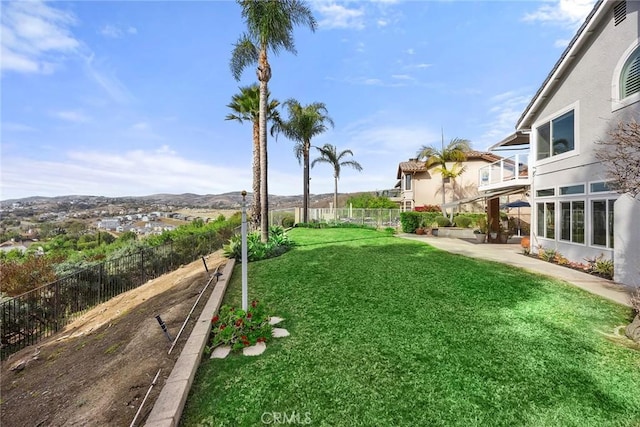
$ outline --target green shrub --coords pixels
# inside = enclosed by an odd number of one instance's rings
[[[259,232],[255,232],[247,234],[247,258],[249,262],[261,260],[276,257],[289,250],[294,244],[290,241],[283,228],[279,226],[271,226],[269,234],[269,241],[264,244],[261,240],[261,236]],[[234,258],[241,261],[242,257],[242,235],[235,235],[230,238],[229,243],[223,246],[223,253],[228,258]]]
[[[449,219],[441,215],[434,218],[434,222],[436,222],[439,227],[448,227],[452,224],[451,223]]]
[[[469,228],[473,221],[472,218],[463,215],[459,215],[455,217],[454,218],[454,223],[456,227],[465,228]]]
[[[419,227],[421,223],[422,214],[418,212],[409,211],[405,212],[401,212],[400,216],[402,231],[405,233],[411,233],[415,232],[415,229]]]
[[[234,351],[247,346],[254,345],[258,342],[268,342],[272,336],[272,327],[269,323],[269,319],[266,311],[263,306],[256,301],[252,301],[246,312],[227,305],[222,306],[218,314],[212,318],[212,330],[211,349],[221,345],[230,345]]]
[[[288,214],[284,216],[281,221],[281,225],[286,228],[290,228],[294,226],[295,220],[295,219],[294,215]]]

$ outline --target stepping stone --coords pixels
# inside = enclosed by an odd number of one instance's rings
[[[217,347],[213,350],[210,358],[213,359],[223,359],[227,357],[231,350],[231,346],[220,346],[218,347]]]
[[[248,356],[257,356],[262,354],[266,349],[266,344],[263,342],[259,342],[255,344],[255,345],[243,348],[243,355]]]
[[[275,338],[286,337],[290,335],[290,334],[286,329],[282,328],[273,328],[272,332],[272,336]]]
[[[284,319],[279,317],[270,317],[269,320],[269,324],[271,325],[275,325],[281,322],[286,319]]]

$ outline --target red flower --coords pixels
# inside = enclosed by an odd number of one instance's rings
[[[221,330],[225,329],[226,325],[225,324],[221,324],[223,325],[220,325],[220,330]]]
[[[242,341],[247,341],[247,337],[248,336],[245,335],[241,336]]]
[[[247,319],[251,319],[252,317],[252,313],[248,312],[250,313],[247,313],[246,317]]]
[[[257,306],[258,302],[257,300],[253,300],[251,303],[251,306],[255,308]]]
[[[219,321],[219,317],[220,316],[216,315],[212,318],[212,322],[215,323]]]
[[[241,326],[243,322],[242,319],[238,319],[235,324],[237,326]]]
[[[264,342],[267,340],[263,337],[259,337],[257,340],[257,342]]]

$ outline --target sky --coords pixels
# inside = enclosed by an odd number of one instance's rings
[[[257,81],[254,67],[247,68],[237,82],[229,69],[232,47],[246,28],[236,1],[86,1],[43,2],[22,0],[0,2],[1,28],[0,84],[1,100],[0,200],[37,196],[88,195],[115,197],[172,193],[218,194],[252,189],[252,147],[251,124],[225,120],[231,98],[242,87]],[[308,3],[319,25],[315,32],[301,27],[294,32],[297,55],[284,51],[269,56],[273,74],[269,86],[273,98],[283,101],[294,98],[304,105],[322,101],[336,126],[312,140],[314,147],[332,143],[339,151],[350,149],[363,172],[344,167],[338,184],[341,194],[394,188],[399,163],[413,157],[423,145],[438,147],[456,137],[470,140],[473,148],[482,152],[514,131],[516,121],[592,8],[595,0],[502,1],[409,1],[391,0],[347,1],[315,0]],[[282,136],[268,139],[268,193],[279,195],[302,195],[303,169],[294,155],[293,142]],[[333,168],[319,163],[311,170],[310,193],[333,193]],[[319,156],[312,148],[311,159]]]

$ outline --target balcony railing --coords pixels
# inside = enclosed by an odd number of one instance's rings
[[[516,154],[516,155],[502,159],[479,169],[479,178],[478,191],[484,191],[523,185],[530,185],[530,173],[528,165],[529,154]]]

